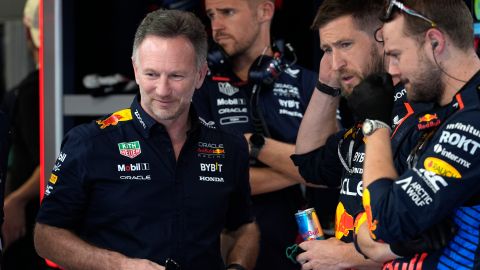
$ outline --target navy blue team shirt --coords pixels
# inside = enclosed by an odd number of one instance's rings
[[[201,88],[195,92],[193,101],[198,113],[205,121],[213,123],[228,132],[239,134],[254,132],[254,127],[252,123],[252,105],[260,109],[272,139],[291,144],[296,142],[297,133],[304,113],[306,109],[317,80],[318,75],[297,65],[293,65],[282,73],[275,80],[272,85],[261,85],[257,106],[252,98],[252,91],[256,86],[252,83],[241,82],[238,78],[232,75],[217,79],[209,75]],[[253,196],[252,198],[255,216],[261,232],[260,254],[255,269],[294,269],[299,266],[293,265],[285,256],[285,248],[294,243],[298,232],[294,214],[305,205],[299,184],[276,191]]]
[[[225,133],[200,123],[191,105],[190,112],[191,129],[177,161],[169,137],[164,127],[148,115],[141,107],[138,95],[129,109],[121,110],[101,120],[76,127],[69,132],[64,139],[61,150],[47,185],[44,199],[36,222],[71,230],[86,241],[98,247],[117,251],[129,257],[148,259],[163,265],[167,257],[180,263],[182,269],[225,269],[220,255],[219,238],[220,232],[225,228],[232,230],[252,221],[248,166],[248,150],[245,139]]]
[[[342,130],[330,136],[324,145],[305,154],[293,155],[291,157],[295,165],[299,167],[299,172],[308,182],[327,185],[331,187],[340,187],[340,194],[335,216],[335,238],[347,243],[353,242],[354,231],[357,224],[356,219],[365,211],[362,203],[363,189],[363,164],[365,157],[365,147],[363,134],[361,130],[362,123],[358,122],[348,130]],[[393,129],[392,142],[392,150],[394,151],[395,165],[399,171],[406,166],[400,160],[405,159],[416,141],[412,136],[407,136],[417,123],[415,115],[431,107],[431,104],[410,104],[406,102],[406,90],[402,84],[397,84],[394,93],[394,105],[392,111],[392,125]]]
[[[397,259],[385,265],[384,269],[401,269],[405,268],[426,269],[480,269],[480,129],[480,71],[456,94],[450,104],[432,110],[418,118],[416,133],[421,134],[417,144],[406,160],[409,169],[405,171],[394,181],[387,179],[381,179],[368,186],[369,196],[364,202],[366,209],[370,207],[374,225],[371,229],[374,236],[388,243],[393,243],[410,239],[446,218],[451,218],[458,228],[457,233],[445,248],[434,252],[418,254],[411,257]]]

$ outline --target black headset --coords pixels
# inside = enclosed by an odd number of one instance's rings
[[[296,62],[297,58],[294,49],[289,43],[285,44],[282,40],[277,40],[272,44],[273,56],[261,55],[255,60],[249,70],[248,77],[249,82],[265,84],[266,85],[271,85],[279,75]],[[224,75],[231,72],[231,62],[227,54],[222,47],[211,41],[209,51],[207,57],[207,62],[212,75]],[[288,50],[288,52],[292,58],[291,62],[285,58],[285,46]]]

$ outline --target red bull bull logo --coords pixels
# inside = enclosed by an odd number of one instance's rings
[[[100,129],[104,129],[109,126],[113,126],[117,125],[120,121],[127,121],[132,120],[132,117],[130,109],[123,109],[125,110],[118,111],[114,113],[105,119],[101,120],[97,120],[96,122],[100,127]]]
[[[345,208],[343,204],[340,202],[337,206],[336,212],[335,227],[335,237],[338,239],[342,239],[340,238],[346,237],[351,233],[349,232],[354,230],[354,220],[353,216],[348,213]]]
[[[439,126],[441,122],[437,115],[438,114],[426,114],[420,117],[419,118],[419,122],[417,126],[419,130],[422,130],[434,127]]]
[[[370,202],[370,198],[369,189],[364,189],[362,200],[365,211],[365,213],[367,218],[367,222],[371,238],[375,240],[377,238],[375,234],[373,232],[376,230],[378,221],[377,220],[373,220],[373,216],[371,207]]]

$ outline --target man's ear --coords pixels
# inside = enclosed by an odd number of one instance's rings
[[[444,34],[439,30],[435,28],[431,28],[425,33],[426,42],[431,48],[433,54],[440,53],[445,49],[446,45],[446,39]]]
[[[257,17],[260,22],[271,21],[273,18],[274,13],[275,9],[275,4],[271,1],[267,0],[263,0],[257,7]]]

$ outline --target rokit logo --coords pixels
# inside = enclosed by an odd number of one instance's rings
[[[136,163],[132,164],[118,164],[117,167],[118,171],[121,172],[140,171],[146,171],[150,170],[150,166],[149,163]]]
[[[461,135],[457,133],[446,131],[442,131],[441,138],[440,136],[439,143],[447,143],[473,155],[475,154],[477,149],[480,147],[480,143],[471,139],[467,139],[467,137],[463,135]]]

